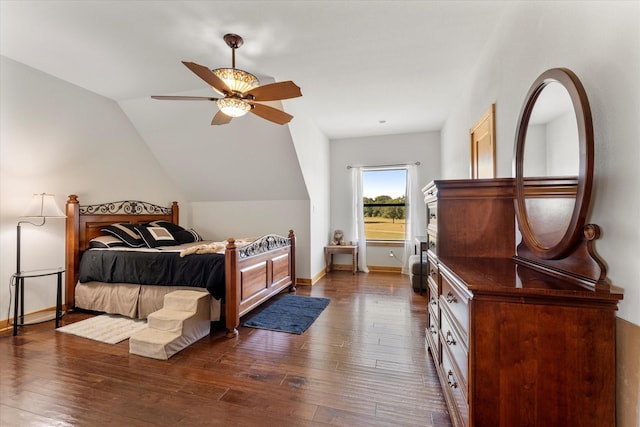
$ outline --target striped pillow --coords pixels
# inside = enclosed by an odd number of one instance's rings
[[[179,243],[170,232],[167,228],[149,225],[136,225],[135,229],[139,233],[146,244],[150,248],[155,248],[161,246],[171,246],[178,245]]]
[[[165,228],[172,234],[174,238],[179,244],[203,241],[203,238],[193,229],[186,229],[176,224],[166,221],[153,221],[146,225],[151,226],[156,226]]]
[[[89,244],[90,248],[103,248],[120,247],[127,246],[123,241],[118,238],[111,235],[106,235],[104,236],[99,236],[90,240]]]
[[[101,231],[105,232],[119,239],[123,242],[128,246],[133,247],[142,247],[146,245],[140,234],[135,230],[135,225],[126,223],[118,223],[116,224],[112,224],[101,229]]]

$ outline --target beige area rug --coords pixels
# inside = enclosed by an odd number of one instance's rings
[[[146,320],[133,319],[119,315],[103,314],[68,325],[58,328],[57,331],[67,333],[105,343],[112,344],[116,344],[131,337],[136,332],[147,327]]]

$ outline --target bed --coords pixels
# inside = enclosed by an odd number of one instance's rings
[[[105,229],[114,224],[125,224],[138,225],[161,222],[179,225],[179,208],[177,202],[173,202],[171,208],[140,201],[123,201],[84,206],[80,204],[76,195],[70,195],[66,203],[66,261],[65,308],[70,311],[80,308],[109,312],[108,307],[114,304],[130,304],[137,313],[137,317],[143,317],[160,304],[165,294],[175,289],[197,289],[204,291],[203,286],[192,287],[190,283],[181,282],[173,286],[144,283],[132,283],[126,280],[106,282],[95,280],[80,282],[80,271],[81,259],[97,239],[110,235]],[[228,337],[236,336],[241,317],[279,293],[286,290],[295,291],[295,235],[291,229],[287,237],[271,234],[249,242],[230,238],[224,242],[223,255],[214,253],[206,254],[212,258],[218,257],[213,263],[223,263],[223,274],[217,277],[224,282],[213,284],[210,277],[206,289],[212,296],[212,316],[215,316],[216,304],[220,315],[224,320]],[[197,241],[171,249],[167,248],[157,248],[181,258],[180,262],[198,258],[188,253],[205,249],[209,242]],[[214,298],[211,290],[214,286],[223,290],[224,298]],[[209,268],[201,265],[199,269]],[[113,298],[121,300],[114,303]],[[76,306],[77,301],[82,303]]]

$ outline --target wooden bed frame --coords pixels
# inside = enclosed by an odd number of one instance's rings
[[[228,337],[237,336],[240,317],[287,288],[295,292],[295,236],[292,229],[287,237],[272,235],[265,236],[245,246],[236,247],[234,238],[228,238],[225,254],[225,291],[224,314]],[[101,231],[104,226],[115,223],[127,223],[138,224],[161,220],[179,224],[179,205],[175,200],[170,208],[139,201],[122,201],[95,205],[81,206],[76,195],[70,195],[66,205],[66,264],[65,309],[70,311],[75,308],[75,287],[78,280],[79,261],[83,252],[88,249],[90,240],[105,233]]]

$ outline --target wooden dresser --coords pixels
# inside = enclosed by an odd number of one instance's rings
[[[515,261],[516,245],[514,197],[515,187],[513,179],[433,181],[423,189],[427,207],[428,261],[428,326],[426,330],[425,346],[433,357],[454,426],[498,427],[553,426],[615,426],[615,314],[621,294],[612,290],[598,291],[536,270]]]

